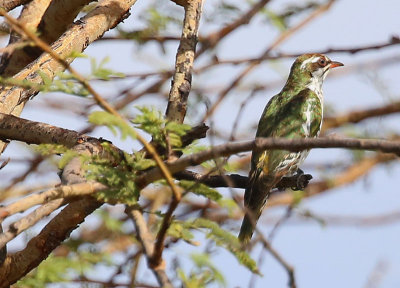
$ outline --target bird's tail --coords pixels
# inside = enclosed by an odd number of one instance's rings
[[[246,213],[242,222],[241,229],[240,227],[240,232],[238,237],[239,241],[245,245],[246,244],[250,241],[254,232],[256,223],[252,223],[257,221],[256,220],[252,221],[251,216],[250,216]]]
[[[255,177],[251,177],[249,185],[246,189],[245,195],[245,199],[244,203],[246,208],[245,215],[241,227],[240,232],[238,237],[240,242],[247,244],[251,239],[255,229],[256,224],[266,203],[266,201],[270,193],[270,191],[274,186],[277,178],[266,175],[259,174]]]

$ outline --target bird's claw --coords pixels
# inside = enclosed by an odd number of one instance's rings
[[[296,175],[296,186],[290,188],[295,191],[302,190],[304,190],[308,185],[310,180],[312,179],[312,175],[308,174],[304,174],[304,173],[300,168]]]

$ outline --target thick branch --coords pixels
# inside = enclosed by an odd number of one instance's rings
[[[0,0],[0,7],[4,8],[6,11],[10,11],[19,6],[20,6],[24,5],[33,0]]]
[[[190,180],[198,182],[206,185],[210,187],[227,187],[240,188],[245,189],[248,181],[248,177],[237,174],[223,175],[204,175],[190,171],[184,171],[173,174],[179,180]],[[283,177],[279,183],[274,187],[282,190],[288,188],[292,188],[296,190],[301,190],[307,187],[308,184],[312,177],[310,174],[296,174],[289,177]]]
[[[171,87],[166,114],[166,118],[171,121],[174,121],[179,123],[183,123],[186,113],[188,96],[191,89],[192,73],[196,47],[198,39],[198,31],[202,7],[202,0],[190,0],[185,6],[185,15],[183,25],[182,34],[176,57],[175,70]]]
[[[57,209],[67,203],[64,199],[58,199],[53,201],[52,201],[41,206],[36,209],[28,215],[17,221],[11,224],[8,230],[1,234],[0,235],[0,249],[4,247],[7,243],[13,239],[21,233],[34,225],[45,217],[49,215]]]
[[[47,258],[49,254],[67,238],[73,230],[77,228],[79,224],[83,222],[86,216],[90,214],[102,204],[90,197],[69,204],[66,208],[65,208],[54,218],[48,223],[38,235],[29,241],[25,249],[7,257],[0,269],[0,288],[5,288],[14,283],[34,268],[38,266],[43,260]]]
[[[52,44],[51,48],[61,57],[65,58],[70,56],[72,52],[82,52],[88,45],[101,36],[108,30],[114,27],[121,21],[129,9],[136,1],[132,0],[125,1],[105,0],[100,3],[96,8],[78,21],[56,41]],[[64,70],[64,66],[47,54],[42,54],[37,60],[33,62],[15,76],[14,78],[20,80],[27,79],[35,83],[42,83],[43,79],[36,71],[40,71],[51,79],[55,76],[57,72]],[[37,94],[37,91],[27,90],[16,87],[3,87],[0,91],[0,112],[8,114],[18,115],[22,112],[23,103],[33,96]],[[0,144],[0,151],[3,151],[3,144]],[[68,58],[67,61],[71,62],[73,58]]]
[[[24,142],[30,144],[61,144],[69,148],[71,148],[76,145],[79,140],[85,141],[89,140],[90,137],[82,135],[75,131],[66,129],[39,122],[32,121],[11,115],[0,113],[0,139],[7,140],[15,140]]]
[[[229,143],[217,146],[211,149],[184,157],[168,165],[169,170],[173,173],[181,171],[190,166],[195,166],[205,161],[212,159],[231,155],[242,152],[253,150],[278,149],[283,149],[291,151],[297,151],[315,148],[342,148],[364,150],[376,150],[387,153],[394,153],[400,156],[400,141],[395,141],[368,139],[357,139],[325,138],[303,139],[266,138],[257,138],[256,140],[237,143]],[[161,174],[159,169],[155,168],[137,178],[137,183],[145,186],[161,178]]]
[[[53,1],[48,0],[44,1],[33,1],[24,8],[18,20],[22,24],[27,26],[35,30],[42,40],[49,44],[53,42],[63,34],[72,23],[75,18],[83,7],[88,4],[92,0],[61,0]],[[7,53],[2,55],[0,71],[3,77],[9,77],[14,75],[35,59],[42,53],[41,49],[37,47],[28,46],[23,49],[18,49],[10,53]],[[20,43],[25,40],[17,39],[21,37],[13,36],[10,40],[10,44],[15,44],[16,40]]]
[[[203,47],[201,49],[198,53],[198,55],[202,54],[208,49],[215,46],[222,39],[241,26],[249,23],[254,16],[271,0],[261,0],[254,5],[245,13],[240,17],[234,21],[225,26],[221,29],[209,35],[202,40]]]

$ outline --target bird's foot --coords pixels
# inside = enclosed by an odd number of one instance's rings
[[[304,174],[304,172],[300,169],[299,168],[295,175],[284,177],[283,177],[280,182],[275,187],[279,190],[284,190],[287,188],[291,188],[291,189],[296,191],[305,189],[308,185],[310,181],[313,177],[309,174]]]
[[[304,174],[304,172],[300,169],[298,169],[297,173],[293,176],[296,177],[296,181],[295,186],[291,187],[292,190],[296,191],[300,190],[304,190],[308,185],[310,180],[313,178],[311,174]]]

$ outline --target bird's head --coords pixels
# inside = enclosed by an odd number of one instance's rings
[[[343,64],[339,62],[330,60],[326,55],[316,53],[314,54],[304,54],[298,57],[294,63],[291,68],[289,79],[290,80],[298,84],[303,83],[307,85],[310,81],[318,83],[321,85],[330,70],[331,69],[336,67],[343,66]]]

